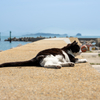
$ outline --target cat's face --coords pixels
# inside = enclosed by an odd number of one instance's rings
[[[80,51],[75,53],[74,51],[73,55],[76,56],[77,56],[81,54],[82,52],[80,48]]]
[[[69,49],[74,56],[80,55],[82,51],[81,50],[80,46],[78,45],[76,41],[75,40],[72,44],[71,43],[69,48],[71,49]]]

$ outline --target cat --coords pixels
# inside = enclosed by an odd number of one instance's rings
[[[68,67],[66,66],[72,67],[76,64],[74,63],[85,63],[88,61],[85,59],[79,59],[74,57],[80,54],[81,54],[81,49],[77,42],[75,40],[73,43],[69,44],[66,46],[60,49],[61,48],[54,48],[48,49],[41,51],[32,59],[27,61],[17,62],[11,62],[0,64],[0,67],[4,67],[17,66],[39,66],[49,68],[55,68],[60,69],[62,67]]]

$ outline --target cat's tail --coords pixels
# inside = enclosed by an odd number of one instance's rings
[[[39,66],[39,65],[36,59],[34,58],[32,59],[27,61],[15,62],[11,62],[0,64],[0,69],[2,67],[6,67],[19,66]]]

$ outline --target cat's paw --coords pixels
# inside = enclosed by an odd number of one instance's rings
[[[87,61],[87,59],[81,59],[82,63],[86,63]]]
[[[74,67],[75,64],[72,62],[68,64],[70,67]]]
[[[84,63],[88,62],[87,59],[84,59]]]
[[[87,61],[87,59],[79,59],[74,63],[86,63]]]
[[[57,66],[54,68],[58,69],[61,69],[61,66]]]
[[[43,67],[48,68],[52,68],[61,69],[62,66],[60,65],[46,65]]]

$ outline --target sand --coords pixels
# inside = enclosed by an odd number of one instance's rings
[[[83,63],[79,64],[75,64],[75,67],[63,67],[60,69],[54,69],[39,67],[34,66],[32,67],[28,66],[24,67],[17,67],[0,68],[0,100],[100,100],[100,74],[98,71],[91,67],[92,66],[88,63]],[[50,41],[45,40],[41,40],[36,42],[30,43],[26,45],[12,49],[6,51],[0,52],[0,63],[2,63],[12,61],[21,61],[28,60],[34,57],[40,51],[47,48],[51,48],[55,47],[60,48],[66,45],[65,41],[61,40],[54,40]],[[81,58],[81,56],[78,56],[78,58]]]

